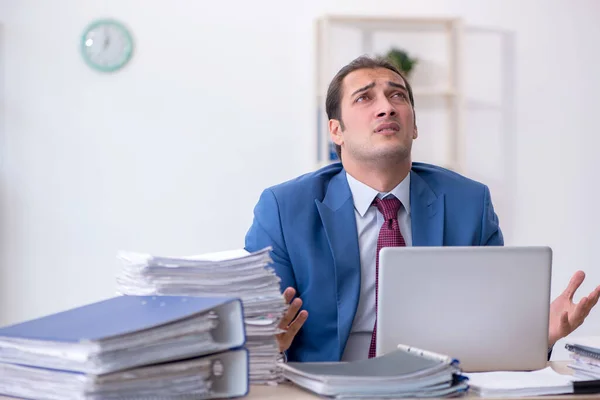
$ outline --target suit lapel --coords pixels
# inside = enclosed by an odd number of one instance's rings
[[[444,194],[437,196],[431,189],[427,183],[415,172],[411,170],[411,186],[410,190],[411,212],[411,222],[413,246],[442,246],[444,235]]]
[[[338,345],[339,357],[341,358],[346,341],[349,335],[358,303],[360,290],[360,258],[353,201],[350,189],[347,182],[346,174],[343,170],[332,178],[328,187],[323,201],[315,200],[333,257],[335,272],[338,318]]]

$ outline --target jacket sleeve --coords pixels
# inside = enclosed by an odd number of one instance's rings
[[[297,290],[293,270],[289,258],[281,223],[281,218],[277,199],[272,190],[268,189],[262,193],[258,202],[254,209],[254,217],[253,222],[246,235],[245,240],[245,250],[251,252],[263,249],[266,247],[272,247],[271,256],[275,273],[281,278],[280,287],[282,292],[288,287],[292,287]]]
[[[481,240],[480,244],[486,246],[503,246],[504,242],[503,235],[499,225],[499,220],[495,212],[491,199],[489,188],[486,186],[484,191],[483,202],[483,207],[481,233]]]

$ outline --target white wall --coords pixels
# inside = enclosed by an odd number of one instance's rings
[[[596,202],[597,106],[600,102],[600,81],[597,77],[600,3],[595,1],[441,0],[306,1],[301,5],[273,0],[220,2],[107,0],[103,2],[82,1],[2,0],[0,7],[0,62],[1,206],[0,323],[10,323],[113,295],[116,252],[120,249],[173,254],[187,254],[241,247],[257,197],[263,188],[312,169],[314,152],[313,55],[313,19],[326,12],[463,17],[467,27],[492,31],[515,58],[500,60],[513,82],[495,89],[511,101],[501,119],[508,137],[488,136],[484,127],[499,123],[473,108],[466,118],[470,143],[478,143],[466,174],[490,183],[499,203],[499,216],[505,223],[506,244],[545,244],[555,250],[553,296],[557,295],[578,267],[589,272],[581,293],[588,293],[600,279],[596,249],[600,216]],[[93,19],[106,16],[118,18],[131,27],[137,46],[133,60],[124,71],[108,76],[93,72],[82,62],[77,45],[83,28]],[[490,79],[485,60],[467,48],[467,98],[476,105]],[[580,334],[600,332],[600,312],[595,309]],[[474,33],[466,39],[473,49],[483,44]],[[503,161],[491,168],[486,162],[501,152]],[[554,357],[565,356],[559,347]]]

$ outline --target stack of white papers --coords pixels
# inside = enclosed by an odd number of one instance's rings
[[[280,290],[280,279],[271,267],[270,247],[250,254],[244,250],[238,250],[185,257],[162,257],[139,253],[121,252],[117,254],[122,266],[117,278],[118,292],[128,295],[169,295],[238,297],[243,301],[244,317],[247,340],[246,347],[250,354],[250,382],[254,384],[275,384],[282,380],[282,372],[278,365],[281,358],[275,337],[280,332],[277,326],[287,307]]]
[[[39,368],[12,364],[0,364],[0,393],[26,398],[51,400],[150,399],[206,399],[245,396],[248,392],[247,369],[247,356],[245,348],[224,353],[209,356],[141,367],[98,375],[61,370]],[[224,376],[215,377],[215,363],[219,363],[219,370]]]
[[[386,398],[406,398],[449,397],[464,393],[468,388],[468,383],[462,375],[457,361],[443,356],[432,356],[413,348],[408,351],[400,349],[379,357],[352,362],[291,362],[283,364],[284,376],[296,384],[319,395],[342,399],[365,398],[373,399]]]
[[[596,336],[584,337],[571,339],[565,346],[569,353],[571,361],[568,366],[574,371],[574,377],[578,379],[600,379],[600,337]]]
[[[3,378],[0,384],[0,392],[13,394],[29,398],[40,398],[40,394],[44,391],[44,398],[62,400],[126,398],[134,396],[152,398],[156,396],[199,395],[207,396],[210,392],[212,371],[211,362],[208,358],[139,368],[102,375],[94,375],[75,373],[67,371],[26,367],[17,365],[5,364],[0,364],[0,374]]]
[[[500,371],[464,374],[469,378],[469,383],[472,391],[482,397],[496,398],[537,396],[573,393],[574,389],[572,381],[573,377],[555,372],[550,366],[541,370],[528,372],[506,371]]]

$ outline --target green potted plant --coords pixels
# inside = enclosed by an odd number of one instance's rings
[[[386,58],[398,67],[405,77],[409,78],[411,73],[418,61],[418,59],[412,57],[404,50],[396,48],[392,48],[386,55]]]

